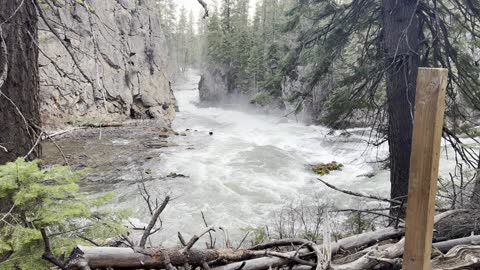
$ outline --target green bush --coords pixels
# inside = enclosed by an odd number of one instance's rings
[[[260,92],[256,94],[250,102],[252,104],[262,106],[262,107],[268,105],[272,102],[272,96],[267,92]]]
[[[69,167],[61,166],[56,166],[46,169],[41,169],[40,161],[27,162],[22,159],[0,166],[0,239],[0,258],[7,259],[0,263],[0,269],[47,269],[47,263],[42,261],[43,245],[40,228],[46,228],[51,236],[52,247],[55,254],[69,253],[76,244],[88,244],[83,239],[103,239],[125,233],[126,229],[122,224],[127,217],[126,210],[102,210],[101,208],[113,195],[109,195],[93,198],[85,193],[79,192],[79,187],[77,183],[81,177],[85,175],[86,171],[72,171]]]
[[[269,237],[267,233],[263,227],[245,227],[247,228],[242,228],[242,231],[247,233],[248,232],[249,233],[250,245],[253,246],[267,242],[269,239]]]

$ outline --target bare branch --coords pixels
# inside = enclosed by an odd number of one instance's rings
[[[164,200],[161,206],[156,210],[149,223],[143,234],[139,244],[140,249],[141,248],[145,248],[145,245],[147,240],[150,235],[152,235],[152,230],[158,219],[160,215],[166,207],[170,200],[170,198],[168,195]]]
[[[189,251],[198,240],[204,235],[211,231],[215,231],[214,226],[212,226],[208,228],[198,236],[196,235],[194,235],[182,250],[181,253],[185,254],[185,253]]]
[[[208,17],[209,15],[208,7],[206,2],[203,0],[199,0],[197,1],[201,4],[205,11],[203,18],[204,19]]]
[[[355,192],[348,190],[341,189],[334,186],[330,184],[319,178],[316,179],[321,182],[330,188],[338,191],[352,196],[365,198],[382,201],[394,204],[401,204],[401,202],[397,200],[389,199],[373,195],[364,194],[357,192]]]
[[[66,269],[65,267],[65,263],[61,261],[58,257],[54,256],[51,250],[51,246],[50,241],[45,228],[41,228],[40,230],[44,243],[44,252],[42,256],[44,259],[50,262],[58,267],[62,269]]]

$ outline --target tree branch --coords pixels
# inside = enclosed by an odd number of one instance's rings
[[[170,201],[170,197],[168,195],[164,200],[161,206],[156,210],[149,223],[143,234],[139,244],[140,249],[141,248],[145,248],[145,245],[148,238],[151,234],[151,232],[158,219],[160,215],[166,207],[169,201]]]
[[[59,257],[54,256],[51,250],[51,246],[50,241],[45,228],[41,228],[40,230],[44,243],[44,251],[43,256],[41,257],[50,262],[63,270],[63,269],[67,269],[65,267],[65,263],[58,258]]]
[[[375,200],[382,201],[394,204],[401,204],[401,202],[397,200],[389,199],[373,195],[364,194],[357,192],[355,192],[348,190],[341,189],[330,184],[319,178],[316,179],[321,182],[330,188],[349,195],[359,197],[371,199]]]

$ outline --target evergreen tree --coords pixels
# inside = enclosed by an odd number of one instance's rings
[[[0,254],[9,259],[0,263],[0,269],[22,269],[26,270],[47,269],[47,262],[41,259],[44,251],[41,228],[49,232],[54,254],[61,254],[79,244],[89,244],[85,239],[104,239],[126,233],[127,229],[122,224],[128,216],[125,210],[119,210],[101,209],[101,207],[112,198],[111,194],[94,198],[90,197],[85,193],[79,191],[79,187],[77,183],[81,177],[85,175],[85,171],[72,171],[69,167],[57,166],[47,169],[40,169],[40,161],[26,162],[21,157],[16,161],[0,166],[0,198],[9,201],[11,206],[2,217],[0,229]]]
[[[447,119],[453,115],[466,116],[466,112],[458,104],[460,95],[475,111],[480,108],[480,96],[477,90],[480,86],[479,72],[471,53],[465,50],[458,41],[458,36],[478,37],[474,26],[480,23],[480,2],[475,0],[463,5],[456,1],[441,0],[433,1],[406,1],[384,0],[359,1],[307,0],[300,2],[289,12],[290,18],[287,29],[299,33],[297,44],[292,50],[283,69],[286,74],[291,74],[296,66],[309,64],[313,67],[309,79],[309,86],[312,90],[314,86],[333,78],[335,83],[331,85],[327,115],[324,119],[329,126],[338,127],[347,120],[364,113],[368,113],[369,125],[374,127],[389,141],[391,177],[391,197],[404,201],[408,188],[408,178],[416,79],[418,65],[449,68],[448,102]],[[393,208],[392,215],[403,215],[403,209]]]
[[[194,20],[193,11],[190,11],[189,14],[186,27],[185,39],[186,41],[186,63],[184,63],[188,66],[193,66],[195,63],[195,59],[197,58],[198,48],[197,37],[194,28]]]
[[[157,0],[157,8],[159,15],[160,22],[163,30],[165,34],[168,50],[168,71],[171,76],[174,73],[177,65],[178,60],[176,48],[175,32],[176,30],[176,6],[174,0]]]
[[[222,30],[220,23],[220,19],[216,10],[212,11],[214,12],[210,12],[210,16],[208,20],[207,27],[207,34],[206,32],[207,40],[207,63],[211,65],[220,64],[224,64],[224,57],[225,53],[222,50],[222,44],[224,37],[224,33]]]
[[[188,55],[187,54],[187,17],[186,12],[187,12],[184,6],[182,6],[179,11],[179,17],[175,35],[176,37],[176,45],[178,57],[178,61],[177,61],[181,72],[185,71],[185,68],[187,64]]]

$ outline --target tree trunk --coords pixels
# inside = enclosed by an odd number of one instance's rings
[[[3,32],[7,55],[4,54],[5,50],[0,50],[0,74],[4,74],[7,68],[6,79],[0,89],[0,146],[0,164],[15,160],[17,157],[24,156],[32,149],[39,135],[38,128],[40,126],[39,97],[38,54],[37,17],[35,7],[32,1],[10,0],[0,2],[0,27]],[[39,157],[41,151],[38,145],[28,158],[33,159]]]
[[[37,131],[40,124],[39,99],[38,55],[37,18],[35,7],[32,1],[10,0],[2,0],[0,4],[0,147],[0,165],[13,161],[18,157],[27,155],[33,147],[39,135]],[[8,212],[13,203],[0,197],[0,213]],[[40,156],[40,149],[38,145],[32,152],[29,158],[34,159]],[[0,262],[9,257],[11,253],[0,253]]]
[[[391,197],[404,202],[408,193],[408,185],[413,122],[413,113],[415,101],[416,81],[419,62],[419,40],[420,32],[416,15],[417,1],[413,0],[398,1],[394,0],[383,0],[383,19],[384,25],[383,34],[385,50],[386,80],[388,104],[388,135],[390,158],[391,180]],[[392,208],[391,215],[405,217],[405,207],[400,208]]]
[[[479,154],[479,159],[477,167],[477,171],[475,181],[473,193],[471,199],[471,205],[476,208],[480,208],[480,151]]]

